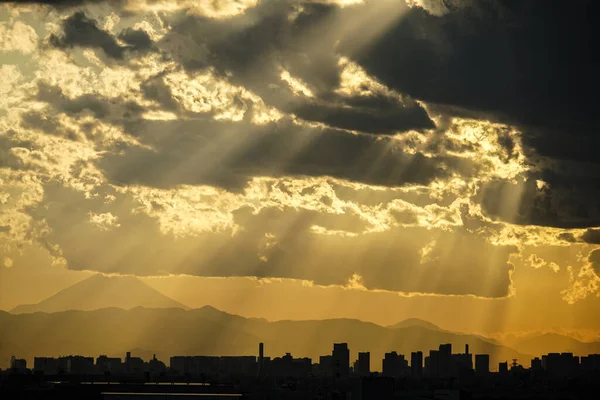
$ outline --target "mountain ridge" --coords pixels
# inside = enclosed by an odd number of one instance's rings
[[[51,313],[69,310],[78,310],[89,311],[97,309],[114,307],[129,309],[141,306],[152,308],[178,308],[189,309],[185,305],[170,298],[151,287],[138,278],[131,276],[108,276],[96,274],[59,291],[53,295],[37,303],[20,305],[9,311],[14,314],[41,312]]]
[[[267,356],[277,357],[289,352],[296,357],[311,357],[315,363],[320,355],[330,354],[333,342],[345,342],[349,344],[353,362],[358,351],[371,351],[374,370],[381,370],[380,362],[385,352],[396,351],[409,357],[412,351],[422,350],[425,354],[431,349],[437,349],[440,343],[452,343],[455,352],[462,352],[467,343],[473,352],[490,354],[492,362],[504,361],[514,358],[527,361],[528,355],[468,334],[433,330],[418,325],[395,329],[353,319],[308,320],[304,321],[271,321],[247,318],[218,310],[213,307],[188,310],[177,308],[170,309],[137,307],[131,309],[107,308],[89,311],[73,310],[51,313],[13,314],[0,312],[0,338],[3,344],[0,349],[0,361],[9,359],[12,354],[31,360],[35,356],[56,356],[60,354],[80,354],[96,356],[102,354],[121,356],[127,351],[136,348],[154,352],[165,360],[174,355],[256,355],[259,342],[264,342]],[[39,332],[44,332],[41,338]]]

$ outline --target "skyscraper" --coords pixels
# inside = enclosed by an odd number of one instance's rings
[[[263,375],[264,371],[264,345],[261,341],[261,343],[259,343],[259,348],[258,367],[258,375],[261,376]]]
[[[412,352],[411,355],[411,375],[415,377],[419,377],[422,376],[423,370],[423,354],[420,350],[416,352]]]
[[[350,360],[350,352],[347,343],[334,343],[334,346],[332,354],[332,358],[334,374],[337,377],[344,376],[348,376],[349,372]]]
[[[355,366],[354,372],[362,376],[366,376],[370,374],[370,353],[368,352],[359,352],[357,361],[355,363],[354,368]]]
[[[386,353],[382,362],[382,372],[384,376],[394,377],[398,377],[408,373],[408,363],[403,354],[399,354],[395,351],[389,352],[391,353]]]
[[[439,345],[439,375],[443,377],[449,377],[453,375],[452,349],[452,344],[448,343],[449,344],[443,344]]]
[[[428,360],[429,361],[427,367],[427,375],[434,377],[440,376],[441,367],[440,362],[440,352],[437,350],[430,350]]]

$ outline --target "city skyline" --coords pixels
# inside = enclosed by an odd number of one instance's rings
[[[123,359],[102,354],[96,357],[79,355],[64,355],[56,357],[34,357],[33,366],[28,368],[27,360],[12,356],[10,366],[5,372],[22,373],[34,372],[44,375],[101,375],[111,371],[115,376],[151,372],[164,376],[167,372],[181,376],[193,375],[198,377],[202,375],[235,374],[261,377],[266,376],[296,377],[323,376],[340,377],[378,375],[397,378],[403,377],[422,378],[459,378],[462,373],[473,373],[479,376],[497,373],[517,372],[526,370],[542,371],[559,376],[575,375],[583,372],[592,373],[600,373],[600,354],[590,354],[583,356],[576,356],[567,352],[550,353],[527,360],[528,366],[515,359],[500,362],[494,367],[490,365],[490,354],[474,354],[469,352],[469,344],[465,344],[464,353],[452,353],[452,343],[440,344],[437,349],[430,349],[427,354],[420,350],[411,353],[409,358],[394,351],[387,352],[381,362],[381,368],[371,367],[370,352],[358,352],[355,362],[350,362],[352,355],[347,343],[333,343],[333,349],[329,355],[320,356],[317,364],[310,357],[296,358],[289,352],[281,356],[266,356],[263,342],[258,345],[257,355],[230,356],[198,355],[175,355],[170,357],[168,366],[154,355],[147,362],[128,351]]]

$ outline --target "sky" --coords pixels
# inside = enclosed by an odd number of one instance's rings
[[[179,0],[4,1],[0,6],[0,310],[39,301],[95,273],[137,276],[163,293],[193,308],[208,304],[229,312],[270,319],[357,318],[386,325],[412,316],[428,320],[450,329],[469,332],[570,331],[598,338],[600,303],[600,139],[597,126],[600,57],[595,47],[600,9],[595,1],[522,2],[486,0],[218,0],[202,2]]]

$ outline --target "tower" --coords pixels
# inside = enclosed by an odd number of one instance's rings
[[[259,348],[258,367],[258,375],[261,376],[263,375],[264,371],[263,372],[264,366],[264,345],[261,341],[261,343],[259,343]]]

